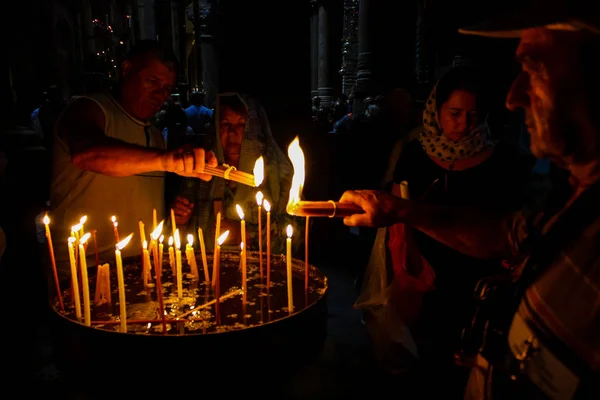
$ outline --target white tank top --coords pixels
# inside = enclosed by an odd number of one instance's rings
[[[153,209],[156,209],[158,222],[164,218],[165,207],[164,200],[165,172],[152,172],[126,177],[113,177],[83,170],[74,165],[67,144],[56,135],[53,150],[53,166],[51,188],[51,199],[52,215],[51,230],[59,276],[63,279],[70,279],[70,272],[67,242],[71,226],[76,225],[82,216],[87,215],[87,221],[83,227],[86,232],[96,231],[97,244],[101,262],[114,262],[115,238],[111,216],[117,216],[119,235],[121,240],[133,232],[134,236],[122,252],[123,257],[141,254],[141,243],[139,225],[140,218],[145,225],[146,238],[149,242],[153,219]],[[166,145],[160,132],[148,123],[138,120],[124,110],[113,97],[107,94],[98,94],[76,97],[73,101],[82,98],[93,100],[102,108],[105,116],[105,135],[144,147],[165,149]],[[91,237],[86,254],[88,258],[88,267],[96,266],[94,244]]]

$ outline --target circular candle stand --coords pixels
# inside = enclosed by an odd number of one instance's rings
[[[127,304],[127,333],[120,332],[117,275],[113,261],[110,265],[111,304],[94,305],[96,281],[95,267],[90,268],[91,327],[77,320],[69,287],[62,292],[66,312],[61,312],[56,298],[51,301],[55,362],[67,385],[92,393],[96,396],[151,395],[163,392],[175,395],[186,393],[201,395],[205,393],[229,395],[254,393],[266,397],[277,396],[295,372],[316,359],[323,347],[327,332],[327,277],[314,266],[309,266],[308,290],[305,290],[305,264],[303,260],[292,259],[293,313],[288,311],[288,293],[285,256],[272,255],[269,292],[266,285],[266,257],[263,257],[263,275],[261,280],[258,252],[247,252],[247,293],[245,307],[241,290],[240,254],[222,251],[220,259],[220,300],[218,313],[216,308],[215,291],[205,280],[201,254],[195,253],[200,279],[190,279],[190,269],[183,256],[183,297],[179,298],[176,282],[165,251],[161,276],[165,314],[164,323],[160,316],[154,268],[150,287],[143,288],[140,256],[123,259]],[[213,262],[212,253],[207,253],[207,264],[212,278]]]

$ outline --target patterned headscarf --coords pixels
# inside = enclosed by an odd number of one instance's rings
[[[436,84],[429,97],[426,104],[426,108],[423,114],[423,130],[420,134],[419,140],[424,150],[430,157],[434,157],[442,161],[451,162],[469,158],[486,150],[495,146],[496,142],[492,140],[491,134],[487,122],[487,118],[484,118],[483,122],[463,139],[458,141],[455,141],[444,135],[439,122],[439,109],[436,102]]]

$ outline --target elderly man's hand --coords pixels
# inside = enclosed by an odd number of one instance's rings
[[[356,205],[363,209],[365,213],[359,214],[355,214],[344,218],[344,224],[350,226],[384,227],[392,225],[398,222],[411,203],[398,197],[383,191],[369,190],[360,190],[352,191],[353,190],[344,192],[339,203],[348,203]]]
[[[211,175],[205,174],[204,171],[205,164],[213,167],[217,166],[217,160],[215,154],[211,151],[206,151],[202,148],[195,148],[188,146],[184,146],[173,151],[167,152],[165,156],[166,171],[175,173],[182,176],[189,177],[196,177],[206,181],[211,180]]]

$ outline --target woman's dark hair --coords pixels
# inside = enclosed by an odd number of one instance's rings
[[[477,68],[469,66],[456,66],[445,73],[440,79],[436,88],[436,100],[438,111],[441,107],[448,99],[455,90],[463,90],[476,95],[478,111],[479,115],[486,115],[489,109],[489,105],[485,88],[483,82],[482,72]]]
[[[220,96],[218,101],[221,108],[226,107],[230,108],[234,112],[243,115],[247,115],[247,111],[246,107],[241,100],[238,95],[229,95],[227,96]]]

